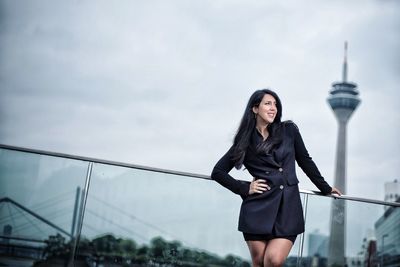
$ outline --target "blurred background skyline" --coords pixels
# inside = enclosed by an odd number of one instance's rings
[[[399,178],[400,168],[400,110],[399,106],[400,34],[400,4],[396,1],[288,1],[168,1],[122,1],[115,3],[104,1],[40,1],[26,2],[1,0],[0,8],[0,143],[190,172],[209,174],[213,166],[229,147],[249,96],[254,90],[269,87],[277,92],[283,103],[283,119],[291,119],[297,123],[310,153],[328,182],[333,183],[334,164],[337,130],[335,118],[326,101],[332,82],[341,80],[344,40],[349,42],[349,81],[357,82],[362,102],[350,120],[348,128],[347,194],[383,200],[384,183]],[[299,170],[300,188],[316,189]],[[242,171],[233,173],[238,180],[248,177]]]

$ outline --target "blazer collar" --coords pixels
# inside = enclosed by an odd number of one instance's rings
[[[256,146],[263,141],[261,134],[258,132],[256,128],[255,127],[253,133],[252,137],[252,141],[250,146],[252,151],[255,155],[258,158],[269,165],[276,167],[281,167],[281,164],[276,161],[276,155],[277,151],[275,150],[271,152],[273,153],[267,154],[258,154],[256,150]]]

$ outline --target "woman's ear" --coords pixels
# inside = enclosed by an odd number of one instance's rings
[[[255,105],[252,109],[253,113],[257,114],[258,112],[258,107],[256,106]]]

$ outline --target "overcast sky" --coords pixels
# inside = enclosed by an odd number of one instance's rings
[[[333,114],[326,101],[332,83],[341,79],[344,40],[349,42],[349,80],[357,83],[362,102],[350,121],[348,129],[348,194],[370,198],[383,199],[383,183],[400,178],[400,30],[400,5],[398,1],[238,1],[234,0],[186,1],[30,1],[0,0],[0,143],[5,144],[204,174],[209,174],[213,166],[229,147],[249,96],[256,89],[270,87],[280,95],[283,103],[283,119],[293,119],[298,125],[310,153],[329,183],[333,181],[337,125]],[[315,189],[304,175],[299,173],[302,188]],[[242,172],[235,172],[235,178],[243,178]]]

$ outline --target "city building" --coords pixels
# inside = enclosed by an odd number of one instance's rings
[[[400,209],[395,207],[389,207],[380,218],[376,221],[375,225],[375,229],[377,250],[377,258],[381,265],[386,267],[399,266],[400,260],[400,229],[399,225],[400,219]],[[400,202],[400,198],[399,196],[395,202]]]
[[[316,229],[308,235],[308,255],[314,257],[314,256],[322,258],[326,258],[327,257],[328,249],[328,236],[326,235],[321,234],[318,229]]]
[[[400,184],[396,178],[393,182],[386,182],[384,185],[385,194],[384,197],[384,201],[393,202],[395,202],[400,196]],[[389,207],[385,206],[385,210]]]

